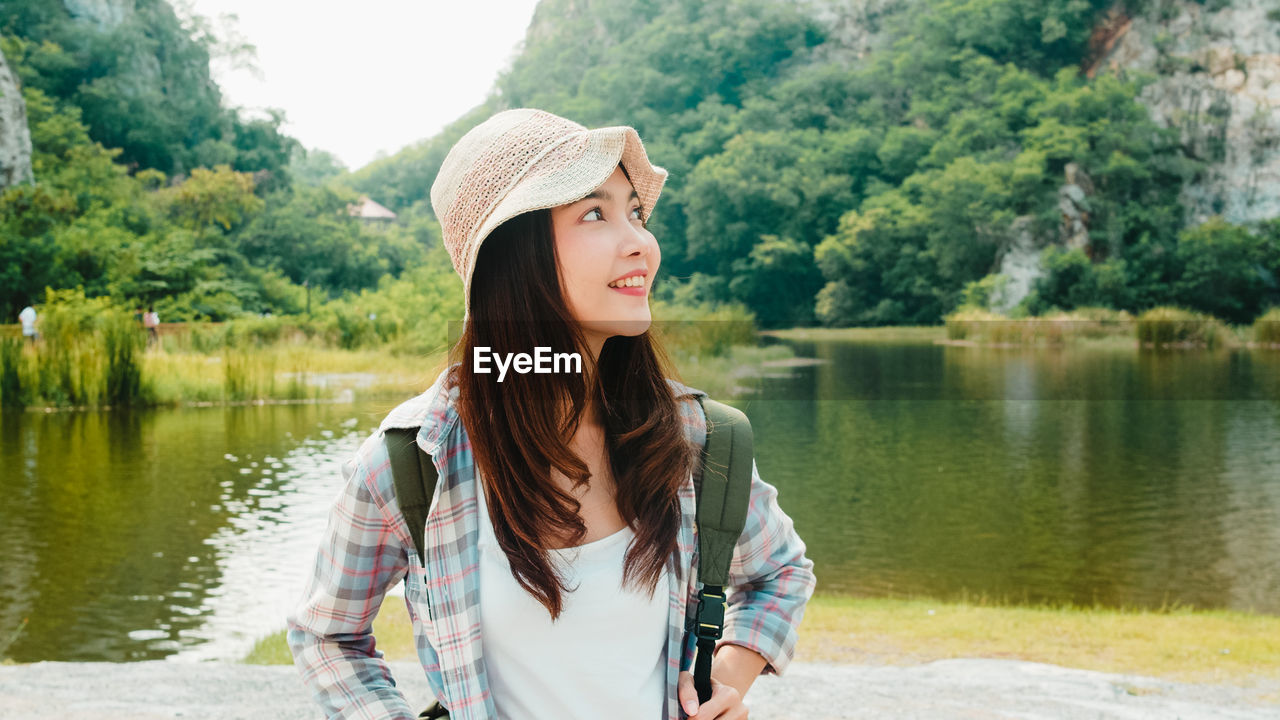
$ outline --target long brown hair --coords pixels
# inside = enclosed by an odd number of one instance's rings
[[[653,592],[666,563],[673,561],[680,524],[678,489],[692,469],[696,450],[685,438],[676,398],[665,378],[672,375],[670,360],[650,334],[610,337],[592,369],[585,339],[567,307],[561,291],[550,210],[523,213],[498,227],[483,241],[472,280],[470,316],[450,361],[459,390],[459,415],[470,441],[475,464],[483,478],[492,525],[516,580],[557,619],[563,607],[562,593],[570,590],[548,560],[549,541],[562,536],[579,545],[586,532],[577,500],[553,484],[552,465],[579,486],[590,479],[589,466],[568,447],[591,397],[605,431],[605,448],[615,482],[618,513],[636,533],[624,560],[624,583]],[[509,372],[499,385],[496,373],[474,373],[474,348],[487,346],[492,354],[533,353],[536,347],[549,347],[553,353],[580,352],[585,373],[538,374]]]

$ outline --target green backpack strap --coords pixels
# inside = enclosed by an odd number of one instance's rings
[[[384,432],[398,504],[405,519],[421,564],[425,567],[425,525],[437,479],[437,471],[430,455],[418,446],[416,440],[419,428],[390,428]]]
[[[711,661],[716,642],[722,635],[727,602],[725,588],[728,583],[729,569],[735,547],[745,527],[753,475],[753,437],[749,419],[737,408],[698,395],[706,417],[707,429],[700,476],[696,489],[699,559],[698,578],[701,584],[693,630],[698,645],[693,677],[700,702],[706,702],[711,696],[710,679]]]
[[[425,525],[437,481],[437,472],[431,456],[417,445],[416,440],[420,427],[407,428],[393,428],[385,430],[385,438],[398,505],[406,522],[421,563],[425,569]],[[420,720],[448,719],[449,711],[437,700],[416,716]]]

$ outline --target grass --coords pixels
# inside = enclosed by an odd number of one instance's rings
[[[1059,312],[1039,317],[1011,318],[981,309],[965,307],[945,317],[947,340],[996,345],[1060,345],[1088,340],[1134,339],[1133,317],[1124,311],[1115,311],[1103,308],[1081,308],[1068,312]]]
[[[1097,307],[1085,307],[1066,312],[1056,312],[1040,317],[1009,318],[980,308],[962,307],[946,317],[946,339],[938,341],[949,344],[1005,346],[1062,346],[1067,344],[1131,349],[1154,348],[1206,349],[1255,347],[1264,348],[1280,348],[1280,309],[1273,309],[1259,318],[1252,326],[1233,326],[1210,315],[1175,307],[1158,307],[1147,310],[1135,317],[1126,312]]]
[[[1280,348],[1280,307],[1273,307],[1257,319],[1253,326],[1254,340],[1261,345]]]
[[[143,357],[144,376],[152,379],[151,398],[156,405],[174,405],[186,402],[206,403],[249,401],[261,399],[296,400],[332,398],[347,390],[363,397],[389,396],[421,391],[429,386],[443,366],[443,355],[433,357],[399,356],[375,350],[344,350],[303,345],[281,345],[242,349],[226,349],[218,353],[152,351]]]
[[[396,355],[377,349],[346,350],[302,344],[284,344],[259,347],[229,348],[209,353],[158,347],[139,354],[124,382],[140,396],[134,404],[154,406],[196,405],[269,401],[309,401],[338,398],[347,392],[363,398],[399,396],[426,390],[445,366],[444,353],[431,356]],[[669,353],[685,382],[714,396],[738,395],[762,370],[762,362],[794,356],[787,346],[758,347],[737,345],[717,348],[718,354],[700,354],[676,346]],[[88,407],[105,404],[100,393],[40,394],[40,374],[34,370],[43,360],[39,352],[11,340],[0,341],[0,406]],[[71,372],[70,385],[78,388],[89,371]],[[58,371],[87,367],[70,360]]]
[[[1209,349],[1224,346],[1237,346],[1241,344],[1240,339],[1241,333],[1229,327],[1221,321],[1208,315],[1174,307],[1157,307],[1146,311],[1137,319],[1137,338],[1144,347],[1203,347]]]
[[[416,659],[416,648],[412,633],[412,626],[403,598],[396,596],[387,596],[373,624],[373,633],[377,639],[376,648],[390,661]],[[293,658],[287,644],[285,630],[280,630],[258,640],[241,662],[248,664],[270,665],[293,664]]]
[[[1135,674],[1185,682],[1207,682],[1245,686],[1280,680],[1280,617],[1240,612],[1178,608],[1155,610],[1109,609],[1084,607],[996,605],[983,600],[940,601],[921,598],[863,598],[817,595],[808,604],[795,660],[807,662],[910,665],[951,658],[986,658],[1015,659],[1111,673]],[[402,601],[398,598],[387,602],[373,625],[379,648],[390,661],[416,658],[410,623]],[[243,662],[287,665],[293,662],[281,631],[260,640]]]
[[[1112,673],[1136,674],[1186,682],[1207,682],[1250,685],[1258,681],[1280,681],[1280,617],[1240,612],[1183,608],[1156,610],[1110,609],[1093,607],[996,605],[981,600],[944,602],[927,599],[884,599],[880,598],[815,597],[803,622],[797,659],[868,664],[914,664],[959,657],[1016,659]]]

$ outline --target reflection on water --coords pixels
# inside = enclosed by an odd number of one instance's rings
[[[5,655],[17,660],[150,660],[181,653],[184,658],[240,657],[257,637],[279,629],[297,595],[325,520],[325,510],[339,488],[338,466],[377,423],[376,414],[343,405],[297,405],[90,413],[5,413],[0,428],[0,467],[4,467],[0,513],[0,552],[4,570],[0,588],[0,636],[7,640],[25,617],[29,621]]]
[[[1280,613],[1280,353],[1143,353],[1094,350],[1036,351],[926,345],[797,343],[799,353],[826,361],[763,380],[742,406],[754,422],[759,472],[775,486],[814,558],[820,591],[877,596],[910,594],[1151,607],[1174,603]],[[0,644],[8,641],[25,617],[30,621],[5,654],[19,661],[239,658],[259,636],[278,630],[297,597],[340,482],[339,468],[394,403],[373,406],[307,405],[95,413],[6,413],[0,420]]]
[[[1100,350],[1014,351],[928,345],[872,345],[797,342],[797,351],[827,360],[820,366],[795,369],[790,379],[764,379],[744,407],[754,422],[761,475],[779,486],[781,500],[809,545],[821,591],[876,596],[926,595],[1151,607],[1174,604],[1280,613],[1280,357],[1275,353],[1140,353]]]

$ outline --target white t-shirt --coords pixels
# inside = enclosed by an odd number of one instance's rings
[[[22,334],[25,336],[31,336],[35,334],[34,326],[37,315],[33,307],[27,306],[19,313],[19,317],[22,327]]]
[[[495,538],[483,491],[479,486],[479,575],[482,648],[499,720],[531,720],[549,718],[560,720],[654,720],[666,717],[666,641],[668,630],[668,572],[665,568],[652,596],[621,586],[624,554],[635,533],[627,526],[613,535],[573,548],[551,551],[551,560],[566,568],[569,591],[564,594],[561,616],[553,623],[547,609],[514,580],[506,557]]]

